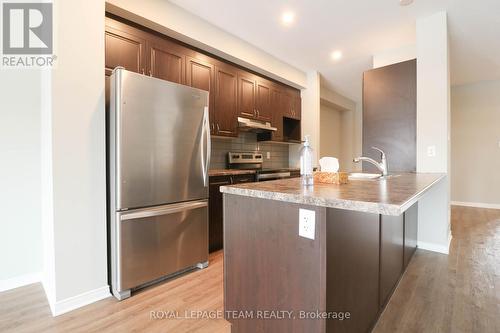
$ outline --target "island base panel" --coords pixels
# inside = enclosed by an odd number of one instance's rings
[[[232,325],[232,333],[269,332],[277,333],[300,332],[325,332],[325,320],[289,319],[231,318],[231,311],[250,311],[256,316],[259,311],[293,311],[293,315],[298,316],[300,311],[325,311],[325,245],[323,236],[325,232],[325,208],[234,195],[224,194],[224,305],[226,318]],[[299,208],[314,210],[316,223],[315,240],[299,237]]]

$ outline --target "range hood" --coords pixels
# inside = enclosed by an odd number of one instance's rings
[[[243,131],[246,131],[259,133],[275,131],[277,130],[277,128],[270,126],[272,125],[268,122],[261,121],[249,119],[248,118],[238,117],[238,121],[239,129]]]

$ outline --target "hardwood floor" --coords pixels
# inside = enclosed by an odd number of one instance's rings
[[[452,206],[452,239],[449,256],[422,250],[417,251],[399,285],[373,331],[374,333],[391,332],[500,332],[500,210],[493,210]]]
[[[102,332],[230,332],[230,323],[222,319],[151,319],[151,311],[160,311],[155,314],[157,318],[170,311],[177,311],[180,316],[184,316],[186,310],[191,311],[223,311],[223,259],[222,252],[218,251],[210,256],[207,268],[149,288],[142,291],[130,298],[120,302],[111,297],[74,311],[57,317],[52,317],[43,289],[39,283],[5,292],[0,294],[0,332]]]
[[[500,210],[493,210],[459,207],[452,207],[452,229],[453,237],[449,256],[421,250],[417,251],[400,283],[375,328],[373,332],[500,332]],[[0,332],[177,332],[230,332],[230,324],[223,319],[151,319],[151,311],[176,311],[183,316],[185,310],[223,311],[222,252],[218,252],[210,256],[210,264],[208,268],[144,290],[129,299],[119,302],[112,297],[58,317],[52,318],[41,284],[36,284],[0,293]]]

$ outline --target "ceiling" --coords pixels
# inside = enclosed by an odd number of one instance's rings
[[[362,1],[336,0],[293,0],[287,1],[271,0],[238,1],[232,0],[170,0],[190,12],[252,44],[283,61],[303,71],[318,70],[322,76],[322,83],[328,87],[357,101],[361,99],[361,73],[370,68],[372,63],[372,55],[385,50],[405,46],[415,43],[415,19],[443,10],[447,10],[450,39],[451,69],[451,80],[454,85],[469,83],[484,80],[500,79],[500,0],[416,0],[411,6],[401,7],[398,0],[366,0]],[[295,22],[286,28],[280,21],[281,14],[288,9],[296,13]],[[344,53],[342,59],[336,62],[331,59],[330,53],[335,50],[340,50]]]

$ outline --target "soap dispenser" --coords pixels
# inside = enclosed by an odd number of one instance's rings
[[[312,186],[314,181],[313,176],[313,150],[310,146],[309,135],[305,135],[305,140],[302,148],[300,152],[300,166],[301,182],[303,186]]]

